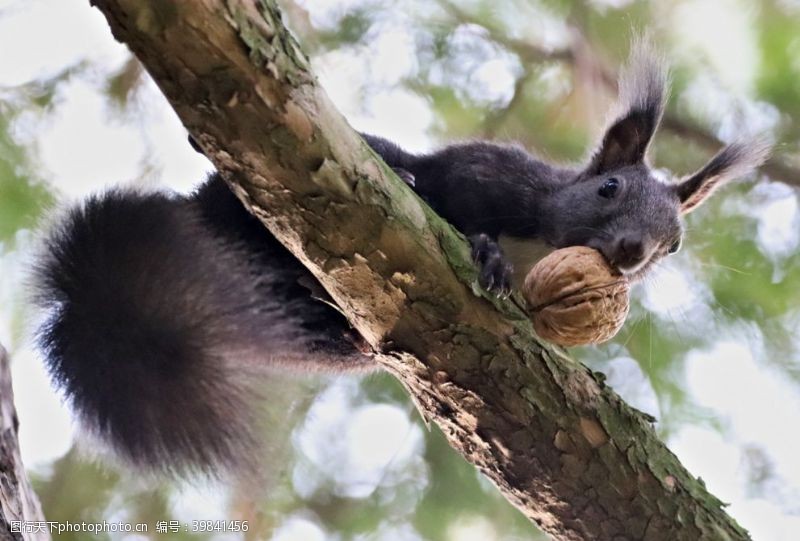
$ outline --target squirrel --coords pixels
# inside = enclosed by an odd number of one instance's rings
[[[259,394],[256,375],[274,366],[305,370],[361,371],[376,367],[369,350],[341,313],[314,294],[322,288],[315,278],[237,199],[216,172],[192,194],[181,195],[114,189],[71,208],[49,233],[34,269],[36,303],[48,313],[36,336],[54,385],[61,389],[82,424],[110,443],[123,460],[148,471],[182,474],[189,472],[214,473],[249,461],[260,445],[254,420]],[[634,280],[646,274],[656,262],[679,249],[682,235],[681,215],[696,209],[722,183],[750,172],[768,158],[769,144],[763,139],[739,140],[723,148],[704,167],[676,182],[661,181],[648,164],[647,150],[663,116],[669,80],[663,60],[645,43],[638,43],[620,77],[618,107],[597,148],[583,167],[564,167],[544,162],[518,146],[482,141],[453,144],[427,154],[413,155],[384,138],[362,134],[369,146],[436,211],[469,238],[481,286],[498,295],[508,294],[514,283],[514,270],[501,245],[504,237],[539,241],[552,249],[582,244],[599,250],[612,265]]]

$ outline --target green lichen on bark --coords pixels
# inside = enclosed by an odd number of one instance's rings
[[[257,3],[262,19],[252,17],[253,5],[232,1],[227,3],[230,19],[235,23],[241,40],[250,49],[250,58],[255,66],[269,70],[284,77],[290,85],[297,86],[310,78],[310,65],[307,57],[289,31],[282,23],[281,13],[275,5],[262,1]]]

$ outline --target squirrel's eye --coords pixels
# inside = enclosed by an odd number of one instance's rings
[[[619,179],[612,177],[607,179],[599,189],[598,193],[601,197],[609,199],[614,197],[616,193],[619,186]]]
[[[668,250],[668,253],[671,254],[678,252],[681,246],[681,242],[682,241],[678,240],[672,244]]]

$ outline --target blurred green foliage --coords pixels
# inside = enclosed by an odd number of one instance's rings
[[[14,112],[0,101],[0,243],[12,241],[16,232],[22,229],[34,227],[43,210],[52,202],[52,196],[47,186],[37,180],[27,163],[24,149],[15,143],[9,133],[9,123]]]

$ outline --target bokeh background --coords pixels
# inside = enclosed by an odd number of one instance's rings
[[[581,159],[600,133],[614,94],[613,81],[633,31],[648,31],[673,64],[673,91],[665,124],[651,152],[656,165],[679,175],[699,167],[724,140],[766,132],[778,142],[775,160],[756,177],[731,185],[688,219],[684,247],[635,290],[630,320],[612,344],[572,351],[594,369],[607,372],[610,384],[634,405],[658,418],[657,430],[692,473],[701,478],[757,540],[795,541],[800,533],[800,229],[800,2],[796,0],[679,0],[667,2],[609,0],[283,0],[285,14],[329,94],[354,127],[392,138],[409,149],[424,151],[446,141],[477,137],[517,140],[544,157],[565,162]],[[113,41],[103,17],[84,0],[0,0],[0,340],[12,354],[23,455],[49,520],[147,522],[181,520],[247,519],[250,539],[401,541],[537,540],[545,538],[447,445],[436,428],[427,430],[400,386],[385,374],[364,377],[278,376],[269,384],[266,413],[272,445],[264,459],[264,471],[245,480],[169,482],[143,478],[120,467],[78,432],[66,408],[51,388],[29,338],[37,317],[24,301],[26,270],[38,236],[58,208],[117,183],[184,192],[201,180],[211,165],[190,149],[182,127],[152,82],[123,46]],[[66,535],[60,539],[242,539],[242,534]]]

